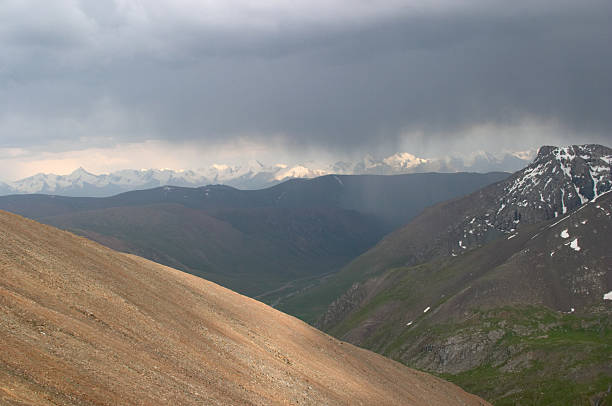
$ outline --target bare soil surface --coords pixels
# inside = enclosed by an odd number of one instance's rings
[[[292,317],[261,303],[204,280],[135,256],[116,252],[86,239],[4,212],[0,212],[0,405],[371,405],[488,405],[484,401],[445,381],[411,369],[381,356],[337,340]]]

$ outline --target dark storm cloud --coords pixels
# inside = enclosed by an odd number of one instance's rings
[[[0,131],[2,146],[73,142],[79,139],[111,139],[119,142],[152,139],[222,141],[236,136],[261,138],[282,135],[289,145],[341,149],[360,149],[383,143],[394,144],[404,131],[417,131],[432,137],[448,137],[480,124],[513,125],[526,119],[557,123],[573,136],[572,141],[594,136],[609,142],[612,138],[612,5],[609,1],[565,2],[464,3],[459,7],[454,2],[427,9],[396,3],[388,13],[367,19],[367,13],[348,20],[340,13],[321,19],[277,16],[271,23],[251,24],[248,17],[219,22],[185,18],[187,14],[163,16],[140,15],[108,2],[65,2],[50,16],[33,18],[21,10],[0,15],[0,23],[13,20],[0,34],[5,56],[0,56]]]

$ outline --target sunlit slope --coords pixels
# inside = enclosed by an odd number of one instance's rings
[[[466,393],[454,385],[404,367],[383,357],[338,341],[293,318],[258,302],[201,279],[135,256],[118,253],[88,240],[0,211],[0,404],[17,405],[73,404],[78,405],[202,404],[213,405],[242,404],[441,404],[485,404],[482,400]]]

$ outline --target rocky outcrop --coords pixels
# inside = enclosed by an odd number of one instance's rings
[[[506,334],[503,330],[498,329],[490,331],[464,331],[442,339],[433,335],[426,336],[411,345],[403,354],[401,359],[405,362],[420,368],[432,370],[441,373],[457,373],[469,370],[482,364],[486,361],[492,361],[496,364],[500,364],[508,360],[512,353],[510,348],[495,350],[495,344]]]
[[[366,288],[359,283],[355,283],[342,295],[331,304],[321,318],[317,320],[315,326],[323,331],[334,326],[344,319],[354,310],[358,308],[367,296]]]

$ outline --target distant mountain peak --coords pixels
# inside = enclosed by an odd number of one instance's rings
[[[364,174],[387,175],[430,172],[481,172],[513,172],[529,164],[531,155],[529,151],[514,153],[505,152],[499,156],[483,151],[478,151],[470,155],[436,158],[424,158],[403,150],[380,159],[368,153],[362,159],[352,162],[340,161],[328,166],[311,162],[296,164],[278,163],[274,165],[265,165],[260,161],[252,159],[242,165],[230,164],[219,162],[199,170],[145,169],[125,169],[106,174],[95,175],[81,166],[68,175],[39,174],[13,182],[0,183],[0,194],[42,193],[72,196],[107,196],[131,190],[157,187],[166,185],[196,187],[211,184],[223,184],[242,189],[259,189],[272,186],[286,180],[294,178],[312,178],[329,174]]]
[[[90,174],[89,172],[85,170],[81,165],[70,174]]]
[[[388,157],[383,160],[384,163],[392,167],[403,168],[401,169],[413,168],[428,162],[428,160],[423,158],[416,157],[416,156],[407,152],[397,153]]]
[[[312,178],[325,175],[328,173],[324,170],[316,169],[311,169],[303,165],[298,165],[292,167],[283,169],[276,174],[274,178],[275,180],[280,181],[284,179],[295,178]]]
[[[82,167],[76,168],[73,172],[66,176],[64,176],[68,179],[74,179],[76,180],[86,178],[97,178],[97,175],[95,175],[87,171]]]

